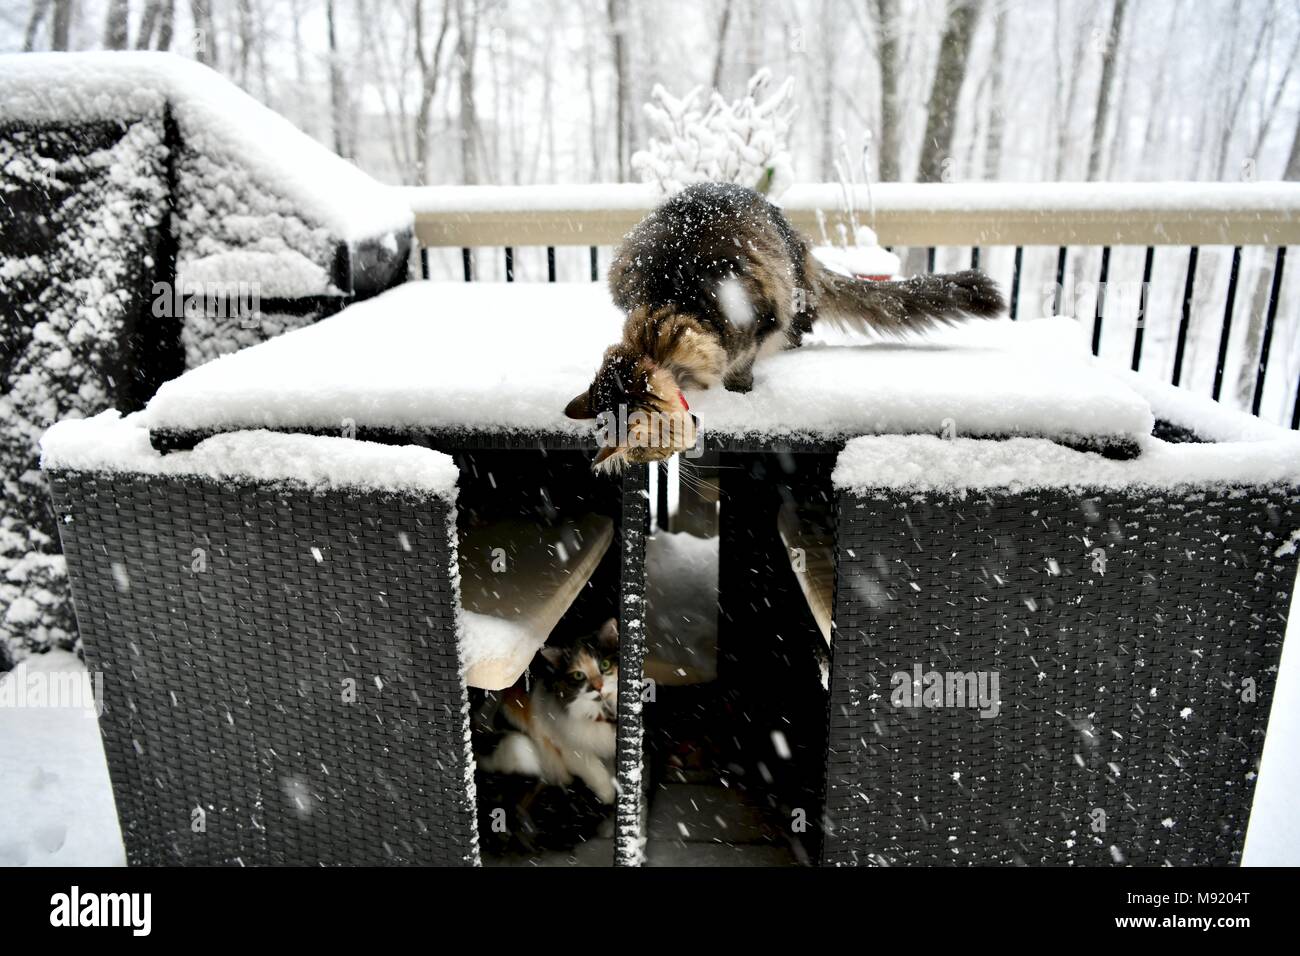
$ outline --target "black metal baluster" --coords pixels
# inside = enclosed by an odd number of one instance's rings
[[[1242,246],[1234,246],[1223,321],[1217,357],[1212,396],[1217,402],[1220,398],[1225,367],[1241,261]]]
[[[1053,311],[1053,316],[1059,316],[1064,294],[1064,286],[1067,252],[1067,247],[1061,246],[1058,253],[1056,277],[1056,289],[1054,294]]]
[[[1154,247],[1147,246],[1144,264],[1142,285],[1140,291],[1138,313],[1135,331],[1131,367],[1132,371],[1138,371],[1140,365],[1146,317],[1146,309],[1153,265]]]
[[[465,246],[462,250],[462,257],[464,281],[469,282],[473,281],[473,269],[471,249]]]
[[[1105,301],[1107,290],[1110,256],[1111,250],[1109,246],[1104,246],[1102,252],[1100,274],[1097,295],[1091,347],[1093,355],[1099,355]]]
[[[1194,287],[1199,251],[1199,246],[1191,246],[1182,305],[1182,310],[1177,339],[1172,380],[1173,386],[1178,386],[1180,383],[1185,352],[1187,335],[1189,330],[1194,292]]]
[[[594,245],[590,247],[590,267],[591,281],[594,282],[598,281],[598,247]]]
[[[429,250],[427,247],[421,247],[420,250],[421,275],[424,280],[430,279]]]
[[[657,466],[656,511],[656,526],[665,531],[669,531],[669,467],[667,461],[660,461]]]
[[[932,246],[927,248],[927,271],[930,273],[934,273],[936,268],[936,248]]]
[[[505,265],[505,282],[514,282],[514,248],[509,246],[504,247]]]
[[[980,265],[980,248],[977,246],[972,247],[970,265],[971,269],[979,269]]]
[[[1274,274],[1268,303],[1252,404],[1252,414],[1259,416],[1266,372],[1271,345],[1281,288],[1285,257],[1286,247],[1281,245],[1277,251]]]
[[[557,281],[556,268],[556,249],[552,246],[547,246],[547,253],[548,282],[553,283]]]
[[[1009,316],[1011,320],[1015,320],[1017,316],[1023,256],[1023,247],[1017,246],[1015,250],[1010,300]]]

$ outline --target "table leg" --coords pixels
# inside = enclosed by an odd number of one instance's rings
[[[645,565],[646,539],[649,533],[648,471],[646,466],[632,466],[623,476],[620,546],[621,583],[619,625],[619,677],[616,761],[619,792],[616,807],[615,866],[638,866],[643,862],[645,837],[645,804],[643,778],[643,743],[642,696],[645,647]]]

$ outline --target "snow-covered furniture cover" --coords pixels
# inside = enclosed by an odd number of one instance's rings
[[[159,456],[137,418],[106,413],[93,419],[61,421],[46,433],[42,448],[88,665],[104,675],[101,730],[127,856],[130,864],[471,864],[478,860],[468,702],[457,635],[455,498],[458,472],[450,457],[425,448],[378,445],[343,438],[247,432],[216,436],[190,451]]]
[[[1137,459],[1119,462],[1032,438],[993,441],[927,436],[863,437],[847,443],[832,477],[839,496],[824,859],[831,864],[887,863],[1234,864],[1240,861],[1296,574],[1300,527],[1300,437],[1156,385],[1145,389],[1160,409],[1163,430],[1190,440],[1175,444],[1144,437]]]
[[[0,55],[0,334],[5,358],[0,365],[0,458],[6,497],[0,528],[0,641],[25,650],[70,645],[76,636],[65,594],[63,566],[36,461],[38,437],[54,420],[107,408],[136,409],[164,382],[188,367],[296,327],[405,278],[413,215],[404,201],[206,67],[171,54],[114,52]]]

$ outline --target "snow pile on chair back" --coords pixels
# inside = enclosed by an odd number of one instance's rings
[[[191,450],[162,455],[152,448],[140,415],[122,416],[110,410],[91,419],[61,421],[50,428],[41,441],[42,469],[196,477],[215,481],[234,480],[291,484],[318,489],[353,489],[431,494],[454,502],[458,472],[450,456],[422,447],[385,445],[336,437],[284,434],[265,431],[241,431],[211,437]]]

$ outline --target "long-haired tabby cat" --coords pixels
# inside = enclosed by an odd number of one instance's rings
[[[750,390],[755,360],[768,352],[797,347],[816,321],[856,329],[902,332],[966,317],[992,317],[1003,311],[1004,301],[995,283],[979,271],[922,275],[901,281],[879,282],[859,280],[826,270],[810,253],[810,246],[776,207],[750,188],[712,182],[688,187],[647,216],[626,236],[611,265],[609,281],[614,303],[628,314],[621,341],[609,348],[590,388],[573,399],[564,410],[570,418],[589,419],[627,409],[626,442],[600,448],[594,464],[607,469],[666,458],[696,444],[696,425],[681,390],[722,385],[733,392]]]
[[[613,765],[615,751],[618,672],[618,633],[616,620],[610,619],[594,635],[579,640],[568,647],[543,647],[531,693],[513,688],[504,695],[500,712],[511,728],[490,753],[478,758],[478,767],[489,772],[519,774],[536,778],[543,783],[566,787],[576,778],[582,780],[603,804],[613,803],[616,794]]]

